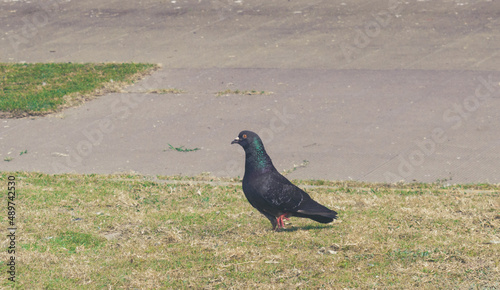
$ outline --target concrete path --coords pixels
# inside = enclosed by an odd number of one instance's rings
[[[23,170],[49,172],[107,173],[128,172],[157,175],[210,173],[217,176],[243,176],[244,156],[242,149],[229,143],[243,129],[254,130],[263,137],[267,150],[279,170],[298,168],[288,175],[295,178],[378,181],[382,182],[447,180],[452,183],[500,182],[500,33],[498,13],[499,1],[421,1],[408,3],[387,1],[279,1],[140,1],[45,1],[33,2],[4,0],[0,3],[1,35],[0,62],[129,62],[162,63],[164,68],[121,93],[106,95],[80,106],[44,118],[0,120],[0,170]],[[217,92],[228,90],[265,91],[265,95],[236,95],[216,96]],[[186,92],[181,94],[150,94],[149,89],[176,88]],[[189,149],[201,148],[192,152],[171,151],[168,144]]]

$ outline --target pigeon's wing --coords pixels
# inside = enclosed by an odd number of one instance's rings
[[[261,180],[259,192],[262,192],[262,198],[272,207],[282,213],[290,213],[296,216],[301,217],[310,218],[319,222],[327,223],[330,222],[337,217],[337,213],[316,202],[304,191],[292,183],[277,171],[273,173],[269,174]]]
[[[283,212],[292,212],[303,203],[311,198],[308,194],[293,184],[276,170],[266,175],[261,181],[260,185],[263,198],[273,206]]]

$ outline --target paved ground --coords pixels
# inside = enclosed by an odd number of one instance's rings
[[[0,62],[129,62],[163,63],[163,69],[119,94],[111,94],[53,116],[32,119],[0,120],[0,158],[13,157],[11,162],[0,161],[1,170],[34,170],[53,173],[65,172],[108,173],[136,171],[145,174],[196,174],[207,172],[220,176],[242,176],[244,151],[229,142],[244,128],[260,133],[275,164],[281,170],[309,161],[288,175],[293,178],[351,179],[373,181],[432,181],[446,179],[456,182],[500,182],[500,42],[500,1],[302,1],[104,1],[2,1],[0,5]],[[228,89],[273,92],[267,95],[233,95],[216,97],[214,93]],[[175,88],[187,91],[179,95],[146,94],[147,89]],[[186,153],[169,150],[167,144],[202,149]]]

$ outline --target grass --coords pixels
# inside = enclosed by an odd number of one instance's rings
[[[193,149],[187,148],[183,147],[185,146],[174,147],[173,145],[169,144],[168,145],[170,150],[174,150],[180,152],[191,152],[200,150],[200,148],[194,148]],[[168,149],[164,149],[165,152]]]
[[[169,89],[153,89],[148,91],[148,93],[155,94],[181,94],[187,92],[181,89],[171,88],[167,88]]]
[[[273,93],[271,92],[262,91],[250,90],[237,90],[239,89],[234,90],[226,89],[228,90],[220,91],[215,93],[217,97],[221,96],[230,95],[269,95]]]
[[[153,178],[136,175],[50,175],[20,172],[2,172],[0,176],[0,190],[6,192],[8,175],[16,176],[17,267],[16,288],[128,288],[264,288],[386,288],[401,289],[424,288],[455,288],[494,289],[500,287],[499,241],[500,237],[500,185],[444,186],[440,184],[403,184],[389,185],[348,182],[304,181],[298,182],[318,201],[339,212],[341,218],[332,224],[323,225],[310,220],[292,218],[286,229],[280,232],[273,232],[269,222],[248,204],[241,190],[241,183],[231,179],[220,180],[209,176],[193,177]],[[9,255],[3,250],[0,254],[0,271],[6,274]],[[7,215],[0,215],[4,238],[7,233]],[[12,282],[2,278],[0,288],[13,288]],[[5,250],[9,241],[2,239]]]
[[[309,163],[309,161],[304,159],[302,163],[298,165],[294,164],[293,167],[294,168],[284,170],[282,173],[283,175],[287,175],[295,171],[299,168],[306,168]]]
[[[43,115],[57,111],[63,108],[76,105],[103,93],[119,91],[121,87],[138,79],[158,67],[156,65],[148,64],[122,63],[118,64],[112,63],[92,64],[56,63],[12,64],[0,63],[0,117],[21,117],[33,115]]]

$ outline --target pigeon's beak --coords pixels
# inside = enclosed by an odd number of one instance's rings
[[[232,144],[239,143],[240,139],[241,138],[237,137],[230,143]]]

